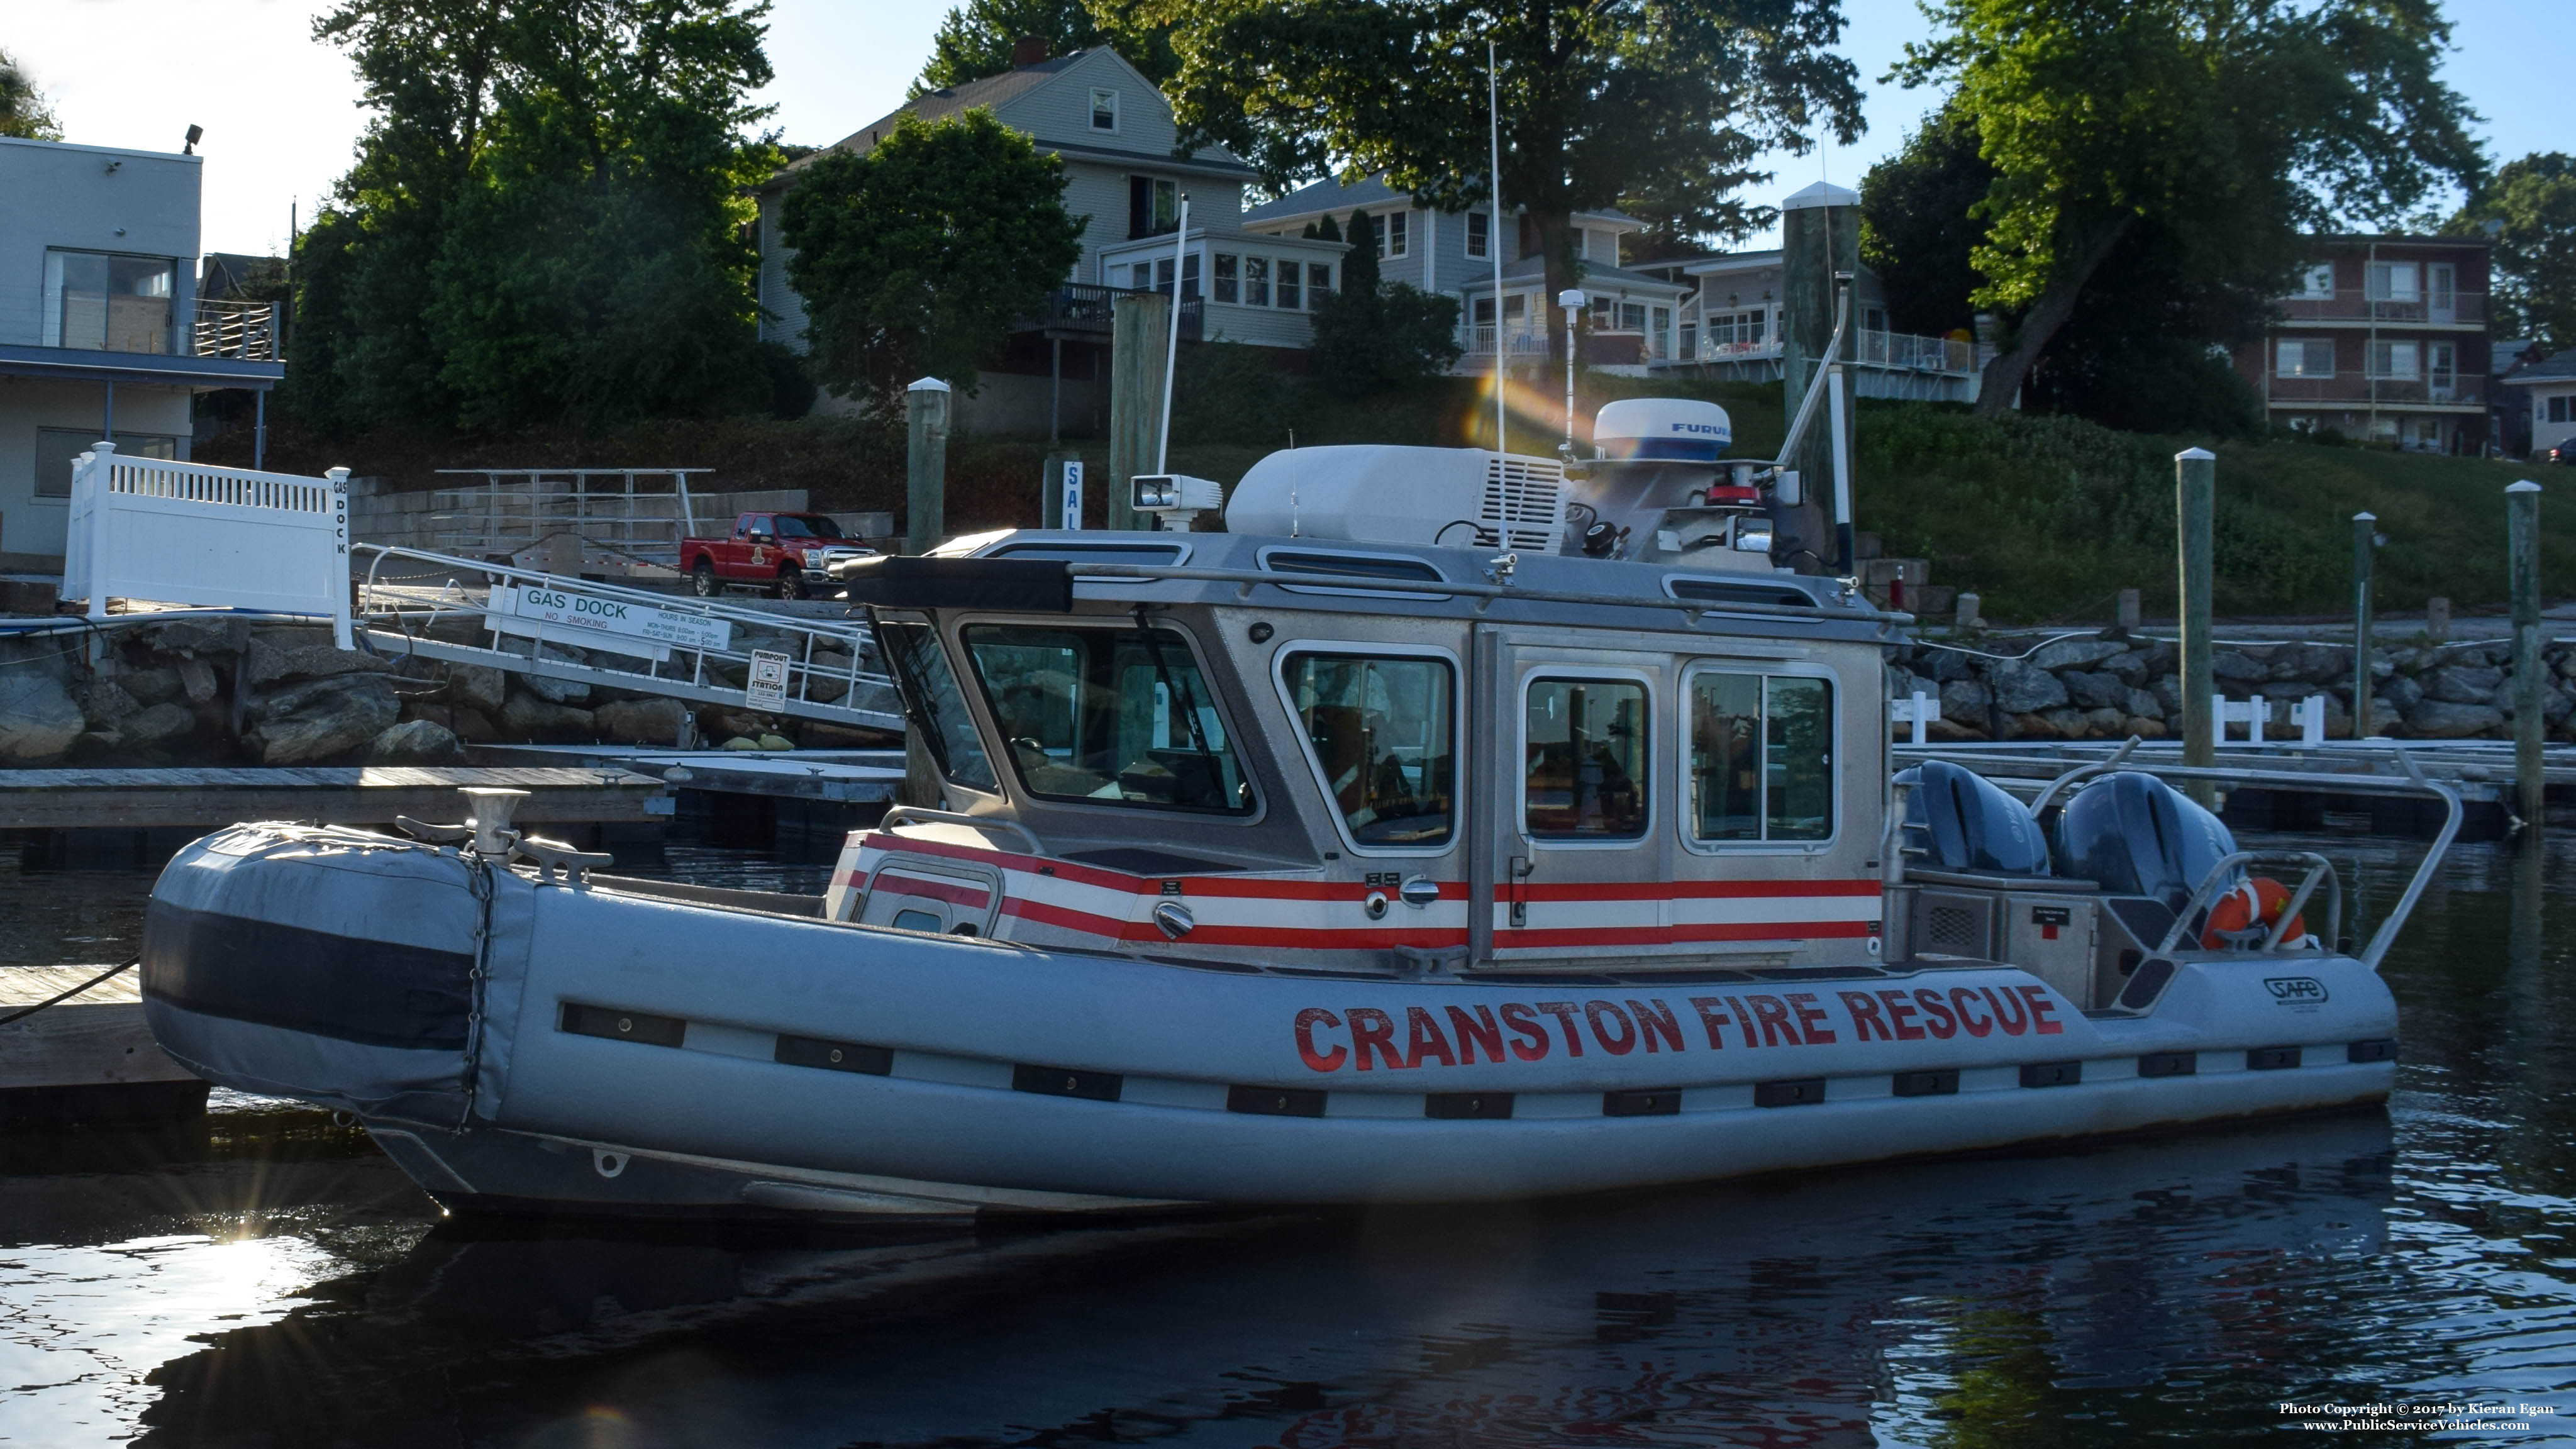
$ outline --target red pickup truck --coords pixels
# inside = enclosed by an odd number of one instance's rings
[[[805,598],[813,588],[833,582],[829,569],[833,563],[873,554],[875,550],[846,539],[834,519],[822,514],[747,512],[738,516],[731,538],[685,538],[681,544],[680,568],[699,597],[713,597],[732,585],[774,590],[782,598]]]

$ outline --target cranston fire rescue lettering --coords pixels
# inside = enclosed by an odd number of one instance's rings
[[[1400,1021],[1388,1009],[1307,1007],[1296,1014],[1292,1031],[1299,1058],[1317,1073],[1541,1061],[1559,1050],[1570,1059],[1595,1051],[1612,1056],[1705,1050],[1790,1048],[1858,1042],[2063,1034],[2056,1001],[2042,985],[1834,992],[1831,1006],[1815,991],[1747,992],[1685,997],[1687,1016],[1661,997],[1507,1002],[1496,1005],[1407,1006]]]

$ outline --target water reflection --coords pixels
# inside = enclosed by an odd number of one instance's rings
[[[190,1134],[0,1140],[0,1436],[46,1444],[139,1433],[148,1444],[1037,1444],[1148,1441],[1234,1446],[1585,1444],[2076,1446],[2203,1442],[2275,1431],[2280,1400],[2505,1396],[2576,1409],[2567,1015],[2571,948],[2548,931],[2551,885],[2576,879],[2576,831],[2537,851],[2461,850],[2385,969],[2403,1005],[2407,1057],[2393,1109],[2159,1139],[1555,1204],[1162,1221],[910,1240],[465,1231],[436,1212],[353,1132],[239,1099]],[[2414,857],[2408,842],[2324,840],[2362,912],[2394,898]],[[731,879],[788,878],[812,863],[742,860]],[[2479,1443],[2563,1441],[2548,1420]],[[117,928],[105,904],[80,907],[92,930]],[[2414,1442],[2417,1436],[2348,1433],[2336,1443]]]

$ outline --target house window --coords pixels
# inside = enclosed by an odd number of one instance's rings
[[[1526,314],[1525,303],[1527,294],[1507,294],[1504,301],[1504,317],[1507,324],[1522,322]]]
[[[1678,355],[1685,360],[1694,360],[1697,356],[1698,332],[1697,324],[1685,322],[1679,327]]]
[[[1489,256],[1491,224],[1490,217],[1486,214],[1470,212],[1466,218],[1465,254],[1469,257],[1482,259]]]
[[[2277,375],[2284,378],[2326,378],[2334,375],[2334,342],[2330,339],[2285,339],[2277,342]]]
[[[1704,843],[1827,839],[1833,834],[1832,705],[1830,683],[1816,678],[1709,671],[1693,674],[1689,680],[1688,819],[1692,839]]]
[[[2379,301],[2412,302],[2420,300],[2418,267],[2414,262],[2373,262],[2368,264],[2367,293],[2369,299]]]
[[[1377,227],[1380,258],[1385,259],[1400,258],[1409,254],[1409,212],[1395,211],[1381,219]]]
[[[47,251],[43,303],[43,345],[80,349],[159,354],[172,354],[172,315],[176,289],[176,265],[170,258],[73,251]]]
[[[1657,307],[1652,310],[1649,331],[1649,345],[1652,356],[1663,358],[1669,355],[1669,341],[1671,326],[1671,312],[1669,308]]]
[[[1178,183],[1172,180],[1140,176],[1130,176],[1130,238],[1134,238],[1168,233],[1176,229],[1178,218]]]
[[[1649,819],[1648,714],[1646,688],[1633,680],[1598,678],[1540,678],[1531,680],[1524,703],[1524,829],[1534,839],[1576,840],[1631,839],[1645,835]]]
[[[36,438],[33,497],[40,499],[69,499],[71,492],[73,467],[79,455],[90,450],[100,438],[96,430],[38,428]],[[174,436],[119,432],[114,437],[118,456],[177,461],[179,440]]]
[[[2457,380],[2456,360],[2457,356],[2456,344],[2445,342],[2427,344],[2427,356],[2429,380],[2437,400],[2449,400],[2456,388]]]
[[[1881,308],[1865,308],[1862,315],[1864,331],[1880,333],[1885,333],[1889,330],[1886,311]]]
[[[1284,309],[1302,309],[1303,303],[1300,282],[1300,264],[1293,259],[1280,259],[1277,265],[1277,306]]]
[[[1619,308],[1619,330],[1642,333],[1646,327],[1647,309],[1643,303],[1622,303]]]
[[[2456,267],[2450,264],[2435,264],[2428,267],[2428,302],[2436,318],[2448,320],[2455,314],[2457,294]]]
[[[1764,341],[1766,315],[1760,308],[1710,314],[1707,319],[1708,342],[1712,348],[1741,348],[1758,346]]]
[[[1332,274],[1329,264],[1309,263],[1306,268],[1308,303],[1310,309],[1319,308],[1332,291]]]
[[[2419,359],[2419,344],[2411,341],[2379,341],[2370,344],[2370,375],[2376,378],[2392,380],[2414,380],[2420,376]]]
[[[2546,421],[2553,423],[2562,423],[2570,421],[2571,398],[2567,395],[2553,395],[2546,400]]]
[[[1119,131],[1119,93],[1113,89],[1095,89],[1091,92],[1090,109],[1090,126],[1093,131],[1113,133]]]
[[[1238,259],[1234,254],[1216,253],[1214,259],[1213,282],[1213,300],[1222,303],[1238,302]]]
[[[2293,296],[2309,299],[2331,299],[2334,293],[2334,269],[2332,263],[2320,263],[2306,269]]]
[[[1244,305],[1270,306],[1269,259],[1248,255],[1244,258],[1243,299]]]

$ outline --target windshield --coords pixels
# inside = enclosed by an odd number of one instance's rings
[[[922,743],[941,772],[957,784],[986,792],[999,792],[999,787],[946,656],[932,630],[922,623],[882,623],[877,631],[890,667],[914,706],[929,716],[920,723]]]
[[[841,539],[845,537],[837,523],[826,515],[782,515],[775,516],[775,534],[782,538],[804,538]]]
[[[1245,814],[1255,808],[1253,795],[1186,638],[1170,629],[972,625],[961,631],[967,654],[1008,745],[1007,752],[1031,795],[1054,799]]]

